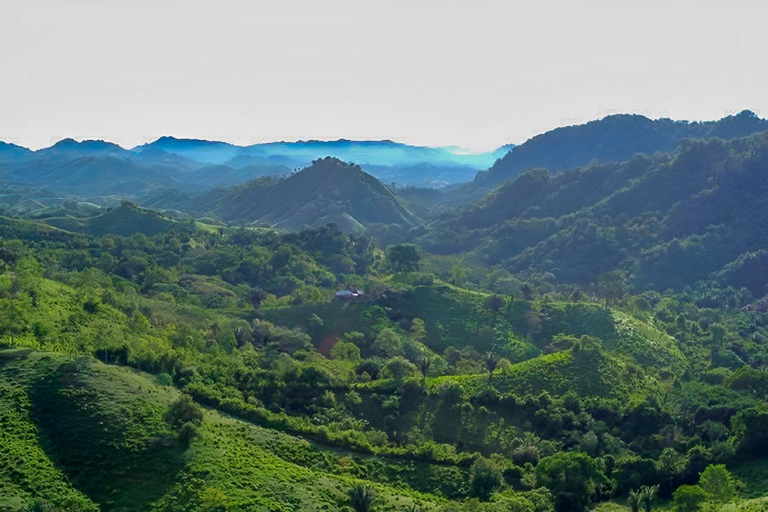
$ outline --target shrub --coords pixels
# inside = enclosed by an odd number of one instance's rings
[[[483,500],[488,500],[493,492],[501,485],[503,477],[501,468],[494,462],[483,457],[479,457],[473,464],[470,471],[470,486],[472,495]]]
[[[735,478],[726,468],[722,463],[718,465],[709,465],[700,476],[699,484],[709,497],[709,500],[719,504],[723,504],[733,499],[737,496],[738,482]]]
[[[673,494],[673,499],[677,512],[698,512],[706,501],[708,497],[706,492],[699,485],[681,485]]]
[[[183,446],[188,446],[193,438],[197,437],[199,435],[197,426],[195,423],[188,421],[182,425],[177,434],[177,439],[179,443]]]
[[[201,424],[203,417],[202,409],[194,402],[190,395],[183,395],[171,405],[164,418],[168,424],[175,428],[179,428],[184,424],[189,422],[195,424]]]
[[[547,487],[554,493],[556,509],[563,512],[570,511],[581,512],[587,508],[596,492],[598,484],[607,483],[606,478],[598,468],[594,460],[585,453],[560,452],[541,460],[536,467],[536,481],[539,486]]]

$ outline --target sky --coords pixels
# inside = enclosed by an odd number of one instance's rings
[[[768,47],[768,2],[757,0],[544,0],[532,1],[454,0],[130,0],[0,0],[0,139],[38,149],[65,137],[107,139],[129,148],[165,135],[222,140],[242,144],[279,140],[320,139],[391,139],[419,145],[452,145],[478,151],[521,142],[543,131],[623,112],[691,120],[713,120],[748,108],[768,117],[768,69],[764,50]]]

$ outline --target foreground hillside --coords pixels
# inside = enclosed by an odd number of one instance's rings
[[[161,511],[195,510],[336,510],[348,501],[348,493],[373,459],[328,448],[256,426],[192,404],[184,404],[176,390],[152,376],[104,364],[87,357],[75,357],[18,350],[0,351],[0,385],[3,391],[0,407],[3,426],[0,448],[0,508],[15,510],[33,498],[41,498],[66,510],[146,510],[150,507]],[[386,471],[427,483],[433,471],[437,477],[441,469],[418,464],[413,469],[380,459],[374,485],[380,510],[399,510],[416,502],[426,510],[433,510],[441,500],[429,494],[395,488]]]
[[[345,234],[335,225],[291,233],[262,228],[206,228],[169,220],[161,232],[129,235],[76,233],[35,220],[0,219],[0,342],[5,347],[0,354],[0,506],[12,511],[35,507],[75,510],[245,511],[256,510],[380,510],[582,512],[598,506],[620,510],[639,491],[657,505],[678,507],[692,493],[702,507],[720,512],[758,507],[765,493],[766,441],[766,314],[712,282],[716,303],[668,289],[629,294],[625,282],[603,279],[597,289],[522,281],[523,275],[493,271],[481,287],[457,266],[442,280],[438,257],[423,258],[415,246],[395,245],[383,251],[371,239]],[[336,300],[335,292],[346,287],[365,291],[356,301]],[[145,213],[125,209],[119,216]]]

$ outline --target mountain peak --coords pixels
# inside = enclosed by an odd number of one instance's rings
[[[10,142],[0,141],[0,151],[22,151],[27,152],[32,151],[27,148]]]
[[[367,173],[358,165],[345,162],[338,158],[330,156],[314,160],[311,165],[284,179],[265,185],[260,182],[226,192],[224,199],[220,201],[216,213],[224,219],[265,223],[281,228],[294,229],[310,226],[317,226],[345,219],[357,230],[374,223],[409,225],[415,222],[413,215],[407,211],[391,191],[375,178]]]
[[[162,136],[150,143],[139,146],[140,148],[151,147],[170,147],[181,146],[185,147],[196,146],[207,146],[211,145],[222,146],[227,146],[234,147],[232,144],[221,141],[214,141],[205,139],[189,138],[179,138],[166,135],[167,136]]]
[[[759,118],[759,116],[753,111],[746,109],[738,113],[735,117],[748,118]]]
[[[304,169],[307,170],[312,169],[333,168],[354,169],[362,171],[360,165],[350,162],[346,162],[335,156],[328,156],[314,159],[311,165]]]
[[[117,144],[100,139],[87,139],[80,141],[78,141],[72,138],[64,138],[53,145],[48,149],[57,148],[55,149],[70,148],[112,148],[122,150],[124,149]]]

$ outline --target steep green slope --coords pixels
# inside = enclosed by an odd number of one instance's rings
[[[77,358],[49,354],[4,352],[0,373],[3,385],[16,389],[11,401],[4,404],[3,413],[18,411],[15,421],[11,421],[11,447],[38,453],[39,467],[30,468],[29,474],[14,475],[12,465],[20,463],[12,459],[4,461],[2,474],[10,475],[6,484],[14,491],[10,498],[17,500],[39,497],[60,506],[72,506],[76,503],[85,510],[95,510],[94,503],[109,509],[141,510],[162,494],[183,464],[179,451],[162,440],[173,437],[161,416],[175,393],[168,389],[160,387],[126,369],[107,367],[88,358]],[[21,435],[25,430],[35,432],[35,436]]]
[[[105,365],[90,358],[6,350],[0,352],[0,386],[4,390],[0,404],[2,423],[0,452],[0,506],[15,508],[37,496],[62,507],[96,510],[142,511],[154,506],[163,511],[180,511],[195,507],[226,506],[228,510],[335,510],[347,500],[347,491],[361,475],[382,482],[374,485],[380,510],[397,510],[416,501],[429,510],[440,500],[434,496],[413,492],[406,487],[396,490],[386,484],[411,480],[427,489],[431,471],[428,466],[394,469],[395,461],[382,460],[372,466],[373,458],[313,446],[305,441],[222,416],[213,410],[205,412],[197,435],[187,447],[164,417],[169,406],[180,394],[172,388],[158,384],[149,376],[122,368]]]
[[[49,457],[39,436],[37,427],[32,419],[32,399],[28,383],[38,375],[48,375],[55,370],[55,363],[49,358],[41,358],[34,361],[34,369],[24,361],[28,356],[28,351],[22,350],[10,351],[0,351],[0,509],[18,510],[33,497],[43,498],[58,506],[78,506],[83,510],[96,510],[94,503],[72,486],[67,475]]]

